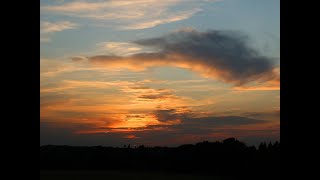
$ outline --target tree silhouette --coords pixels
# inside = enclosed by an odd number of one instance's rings
[[[98,146],[90,147],[56,146],[40,146],[40,168],[43,170],[51,170],[58,169],[62,170],[75,169],[94,169],[117,170],[125,170],[127,169],[144,171],[147,170],[185,172],[197,172],[217,174],[239,175],[258,174],[265,173],[265,169],[271,172],[276,172],[280,169],[279,165],[280,159],[280,142],[276,141],[273,145],[270,141],[267,147],[266,141],[260,143],[258,149],[254,146],[248,146],[244,143],[234,138],[228,138],[221,142],[211,142],[205,141],[194,144],[187,144],[176,147],[148,147],[141,145],[136,148],[131,148],[130,144],[119,148]]]
[[[268,148],[267,147],[266,143],[265,142],[261,142],[259,146],[259,151],[264,152],[266,152]]]

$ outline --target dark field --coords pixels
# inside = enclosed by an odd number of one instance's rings
[[[129,179],[150,180],[232,180],[237,178],[226,177],[195,174],[178,173],[162,172],[141,172],[119,171],[40,171],[40,180],[125,180]]]
[[[129,146],[121,148],[107,147],[98,146],[88,147],[60,146],[40,146],[40,179],[45,180],[79,180],[126,179],[175,180],[184,179],[186,180],[201,179],[205,180],[210,179],[214,180],[227,179],[240,179],[230,177],[240,177],[243,179],[260,179],[265,178],[269,175],[275,176],[280,170],[280,143],[276,142],[272,144],[261,143],[258,148],[249,146],[233,138],[229,138],[221,142],[209,142],[205,141],[200,143],[183,145],[176,147],[149,147],[141,146],[132,148]]]

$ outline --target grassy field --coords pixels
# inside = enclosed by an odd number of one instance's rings
[[[138,172],[106,171],[40,171],[40,180],[126,180],[130,179],[149,180],[230,180],[235,178],[222,177],[194,174],[187,174],[173,173],[151,172]]]

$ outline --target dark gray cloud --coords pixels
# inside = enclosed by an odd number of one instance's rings
[[[158,120],[162,122],[166,122],[175,120],[179,119],[181,123],[169,125],[152,125],[148,128],[168,128],[172,130],[172,132],[180,134],[204,135],[216,132],[222,133],[218,129],[225,128],[232,128],[237,127],[241,125],[249,125],[266,123],[269,121],[239,116],[219,116],[199,117],[195,117],[196,114],[191,112],[184,113],[180,113],[175,109],[166,109],[162,110],[158,110],[154,112],[154,113]]]
[[[172,98],[170,99],[176,98],[173,93],[169,92],[160,92],[162,93],[154,94],[145,94],[138,96],[139,99],[143,99],[150,100],[159,99]]]
[[[96,64],[113,65],[123,65],[132,68],[142,69],[154,66],[162,66],[166,65],[171,66],[175,66],[187,68],[195,71],[203,75],[216,78],[227,82],[231,82],[240,85],[251,81],[255,81],[259,80],[264,81],[273,79],[277,77],[274,73],[274,66],[272,58],[261,56],[258,51],[250,47],[246,36],[238,32],[216,31],[199,32],[195,31],[179,31],[164,36],[162,37],[138,40],[133,42],[139,45],[159,49],[159,52],[147,53],[140,53],[125,57],[104,55],[99,56],[89,57],[89,61]]]
[[[132,89],[152,89],[146,86],[135,86],[133,87],[129,87]]]
[[[277,117],[280,118],[280,109],[276,109],[272,111],[262,112],[248,112],[242,113],[243,116],[255,118],[273,117]]]
[[[250,118],[237,116],[225,116],[217,117],[211,116],[213,117],[198,117],[200,118],[185,117],[180,120],[182,120],[180,124],[169,125],[171,126],[168,128],[173,129],[173,130],[182,134],[198,134],[196,135],[202,134],[206,134],[211,133],[217,131],[217,129],[221,128],[236,127],[241,125],[245,125],[258,124],[269,122],[267,121]]]
[[[83,57],[78,56],[76,57],[71,57],[71,60],[75,62],[82,61],[86,59],[87,58]]]
[[[255,124],[264,123],[268,121],[254,119],[252,118],[237,116],[211,116],[213,117],[209,117],[191,118],[185,118],[183,122],[186,124],[192,124],[196,125],[199,124],[203,124],[207,125],[207,127],[229,126],[235,126],[253,124]]]
[[[178,119],[182,118],[181,117],[181,115],[177,114],[175,109],[169,109],[167,110],[158,110],[154,112],[155,115],[159,121],[164,122],[170,121]]]
[[[151,94],[146,94],[148,95],[142,95],[138,96],[138,98],[145,99],[149,99],[150,100],[155,99],[159,99],[167,97],[163,94],[153,94],[155,95]]]
[[[170,125],[154,125],[147,127],[151,130],[145,131],[139,131],[135,132],[136,135],[142,138],[138,140],[142,143],[156,145],[172,145],[174,146],[182,144],[199,142],[205,140],[213,141],[220,140],[231,137],[248,140],[247,143],[251,144],[258,143],[265,139],[270,140],[279,140],[279,133],[280,129],[276,127],[272,128],[258,129],[248,129],[240,128],[240,126],[268,123],[270,121],[261,120],[257,119],[238,116],[222,116],[200,117],[190,117],[190,115],[183,114],[179,114],[173,109],[168,110],[160,110],[155,113],[159,119],[163,122],[169,121],[171,119],[180,118],[182,123]],[[156,128],[160,128],[165,129],[162,131],[157,131]]]
[[[250,118],[246,116],[215,116],[197,117],[197,112],[187,111],[184,108],[184,112],[179,112],[179,110],[175,109],[159,109],[155,111],[154,112],[154,113],[158,120],[163,122],[171,120],[179,119],[181,120],[181,124],[176,125],[178,126],[182,126],[182,127],[186,125],[198,126],[202,128],[203,127],[209,127],[209,128],[213,127],[230,126],[228,125],[235,126],[242,125],[255,124],[264,123],[268,121],[251,118]]]
[[[259,55],[257,51],[249,47],[246,41],[247,37],[236,32],[211,31],[200,33],[195,31],[187,32],[181,31],[159,38],[140,40],[134,42],[138,44],[146,46],[154,46],[162,49],[162,54],[166,54],[179,53],[190,57],[194,60],[199,61],[207,65],[220,70],[229,72],[230,80],[236,79],[244,83],[248,79],[256,78],[272,71],[273,67],[271,63],[271,59]]]
[[[123,147],[123,145],[132,144],[135,142],[131,139],[126,138],[125,139],[126,135],[130,135],[130,133],[118,133],[117,132],[111,133],[106,133],[84,134],[75,134],[74,132],[80,129],[94,129],[91,125],[75,124],[70,124],[65,128],[65,123],[51,122],[40,122],[40,145],[61,145],[84,146],[94,146],[98,145],[109,146]],[[108,131],[108,129],[105,130]]]

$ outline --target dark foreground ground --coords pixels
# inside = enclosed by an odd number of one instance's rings
[[[198,174],[179,173],[167,172],[154,172],[148,171],[150,172],[116,171],[40,171],[40,180],[126,180],[130,179],[145,180],[233,180],[237,178],[217,176]]]
[[[123,148],[115,147],[104,147],[100,146],[86,147],[64,146],[55,146],[49,145],[40,147],[40,179],[45,180],[94,180],[111,179],[120,180],[124,179],[173,180],[183,179],[188,180],[196,179],[205,180],[210,179],[214,180],[227,179],[252,179],[256,180],[267,179],[272,179],[280,173],[280,143],[276,142],[272,144],[261,143],[258,148],[252,146],[248,146],[244,143],[239,141],[234,138],[230,138],[220,142],[210,142],[206,141],[195,144],[182,145],[178,147],[149,147],[141,146],[132,148],[129,145]]]

